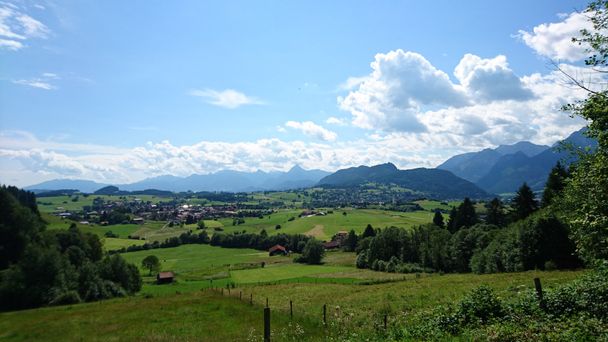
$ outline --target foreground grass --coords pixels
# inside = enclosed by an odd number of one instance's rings
[[[250,333],[259,341],[262,330],[262,308],[267,298],[272,311],[272,323],[274,340],[321,340],[328,334],[346,329],[364,334],[374,334],[374,328],[387,312],[391,325],[406,323],[409,318],[440,305],[458,301],[471,289],[481,284],[487,284],[505,299],[517,297],[520,292],[533,287],[532,278],[540,277],[546,289],[569,281],[581,275],[582,271],[567,271],[531,272],[485,275],[461,274],[423,276],[407,275],[408,280],[374,285],[359,285],[328,283],[305,283],[259,286],[248,286],[232,289],[229,296],[226,288],[222,297],[218,292],[196,290],[205,282],[180,282],[174,285],[148,285],[141,294],[135,297],[92,303],[12,312],[0,314],[0,341],[31,341],[35,340],[64,341],[80,340],[105,341],[241,341],[248,340]],[[293,302],[294,320],[300,328],[289,326],[289,300]],[[328,329],[321,326],[323,304],[327,304]],[[297,333],[301,327],[304,331],[303,336]],[[253,306],[247,303],[253,297]],[[239,301],[241,293],[243,300]]]
[[[261,307],[248,305],[233,298],[227,298],[209,291],[200,291],[186,295],[176,295],[169,297],[143,298],[130,298],[60,307],[46,308],[5,313],[0,314],[0,340],[5,341],[187,341],[245,341],[253,337],[258,341],[263,331],[263,313]],[[305,320],[298,322],[298,330],[289,325],[289,317],[275,313],[272,317],[272,333],[279,340],[297,338],[297,331],[302,329],[307,339],[320,339],[320,332],[317,325]]]

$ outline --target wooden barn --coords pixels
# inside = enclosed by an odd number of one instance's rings
[[[285,247],[282,246],[277,244],[269,249],[269,256],[280,255],[287,255],[288,253],[288,252]]]
[[[161,272],[157,274],[157,284],[163,284],[172,283],[174,279],[174,273],[169,271],[170,272]]]

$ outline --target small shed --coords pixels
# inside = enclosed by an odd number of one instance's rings
[[[163,284],[172,283],[174,279],[174,273],[169,271],[170,272],[161,272],[157,274],[157,284]]]
[[[277,244],[269,249],[269,256],[280,255],[287,255],[288,253],[285,247],[282,246]]]

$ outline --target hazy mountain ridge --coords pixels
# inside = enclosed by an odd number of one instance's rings
[[[472,182],[477,182],[482,178],[489,173],[492,168],[499,160],[502,156],[513,154],[520,152],[527,156],[532,157],[542,152],[551,147],[542,145],[537,145],[526,141],[522,141],[511,145],[501,145],[494,149],[487,148],[478,152],[471,152],[454,156],[450,158],[436,168],[440,169],[447,170],[462,178]]]
[[[114,185],[123,191],[141,191],[151,189],[176,192],[191,191],[216,191],[239,192],[267,190],[284,190],[314,186],[321,179],[331,173],[320,170],[305,170],[298,166],[295,166],[287,172],[265,172],[261,171],[251,172],[245,172],[229,170],[225,170],[205,175],[193,175],[186,177],[167,175],[149,178],[129,184],[106,184],[85,180],[56,179],[25,187],[25,189],[34,190],[38,192],[65,189],[76,189],[82,192],[91,193],[110,185]]]
[[[481,188],[490,193],[506,193],[515,192],[524,181],[534,190],[542,190],[552,167],[560,160],[567,165],[577,159],[569,150],[561,148],[564,143],[578,149],[596,146],[596,142],[584,136],[587,129],[583,128],[562,141],[556,143],[551,147],[525,142],[521,142],[511,145],[502,145],[494,149],[487,149],[477,152],[472,152],[454,156],[441,164],[437,168],[451,171],[456,175],[473,182]]]

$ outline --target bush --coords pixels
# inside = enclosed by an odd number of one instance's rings
[[[479,322],[484,324],[493,319],[503,317],[505,312],[500,300],[489,286],[485,285],[482,285],[473,290],[462,299],[458,305],[458,309],[457,313],[464,324],[473,324]]]
[[[57,305],[61,305],[76,304],[82,302],[82,301],[77,291],[71,290],[59,294],[49,302],[49,305],[53,306]]]
[[[312,264],[321,264],[323,258],[325,254],[325,250],[321,242],[313,238],[308,240],[302,251],[302,255],[294,260],[296,262]]]

